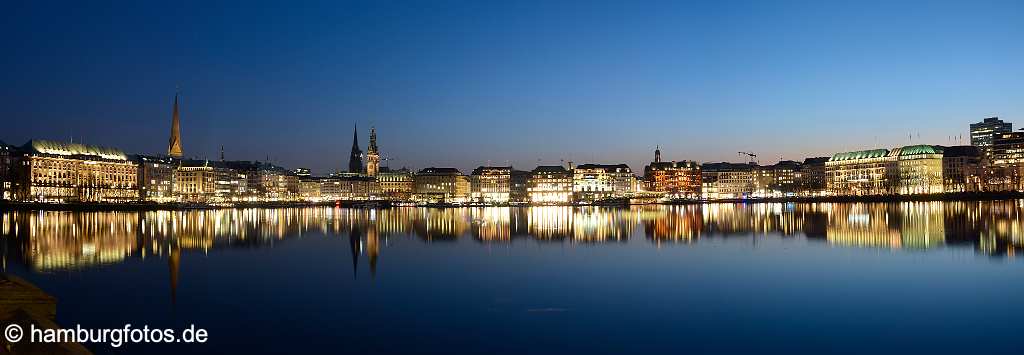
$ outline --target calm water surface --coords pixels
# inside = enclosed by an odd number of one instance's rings
[[[330,208],[258,209],[170,212],[2,212],[3,271],[21,276],[58,298],[57,322],[65,327],[118,328],[126,325],[181,329],[191,324],[209,330],[210,342],[199,345],[87,345],[96,353],[566,353],[688,352],[695,353],[896,353],[1018,353],[1024,318],[1024,263],[1017,259],[1024,235],[1020,201],[997,202],[860,204],[718,204],[699,206],[637,206],[623,209],[562,207],[433,209],[401,208],[373,211]]]

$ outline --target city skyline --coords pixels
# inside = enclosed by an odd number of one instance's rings
[[[948,137],[968,136],[963,123],[997,115],[1011,122],[1022,116],[1022,52],[1019,2],[994,1],[980,3],[928,2],[828,4],[790,2],[710,4],[673,2],[611,3],[494,3],[465,6],[444,2],[410,5],[371,3],[320,4],[306,7],[232,7],[219,4],[72,4],[54,9],[31,3],[13,5],[1,27],[11,34],[6,46],[13,55],[2,60],[10,75],[0,99],[5,116],[17,121],[1,138],[14,145],[35,137],[116,146],[130,152],[156,154],[164,152],[171,88],[182,87],[182,142],[186,156],[216,158],[223,145],[229,160],[270,160],[323,173],[344,168],[352,125],[378,128],[382,155],[392,167],[454,166],[464,171],[487,163],[528,167],[568,161],[628,164],[636,170],[649,161],[653,147],[660,144],[665,160],[744,161],[736,152],[757,152],[762,163],[864,149],[918,144],[954,145]]]

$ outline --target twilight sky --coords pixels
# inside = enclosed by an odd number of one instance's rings
[[[22,1],[7,4],[1,13],[3,84],[0,88],[1,141],[19,145],[31,138],[67,139],[121,148],[130,153],[165,153],[175,85],[182,89],[182,141],[187,156],[215,158],[223,144],[228,159],[271,160],[287,167],[308,167],[321,174],[346,166],[353,125],[358,124],[364,150],[369,126],[377,126],[382,153],[393,158],[392,167],[452,166],[465,170],[488,163],[527,169],[564,160],[605,163],[627,162],[637,172],[651,159],[654,146],[660,143],[665,160],[744,161],[736,151],[756,151],[762,163],[910,143],[956,144],[947,137],[967,134],[967,124],[995,114],[1024,128],[1024,1],[703,1],[439,1],[435,0],[299,3],[152,1],[118,3]]]

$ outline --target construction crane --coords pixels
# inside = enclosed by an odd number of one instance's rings
[[[749,157],[750,159],[750,163],[753,164],[757,164],[756,157],[758,156],[754,153],[750,152],[744,152],[740,151],[742,152],[738,152],[738,155],[745,155]]]

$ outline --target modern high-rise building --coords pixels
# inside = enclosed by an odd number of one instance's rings
[[[996,134],[989,152],[985,175],[985,188],[989,190],[1000,191],[1019,190],[1024,189],[1024,132],[1006,132]]]
[[[974,146],[979,147],[986,158],[991,158],[991,151],[994,140],[994,135],[1002,133],[1007,133],[1012,132],[1012,123],[1003,121],[996,117],[984,118],[981,122],[970,124],[970,143]]]
[[[180,122],[178,102],[178,93],[176,93],[174,100],[172,114],[172,123],[167,154],[168,156],[176,158],[181,158],[183,155],[180,136]]]
[[[371,126],[370,134],[369,143],[366,156],[367,157],[366,166],[366,171],[367,175],[372,176],[376,176],[379,170],[380,159],[376,141],[376,135],[375,128]]]
[[[350,157],[348,165],[348,172],[355,174],[362,173],[362,152],[360,148],[359,149],[357,127],[354,126],[353,137],[353,142],[351,150]]]

